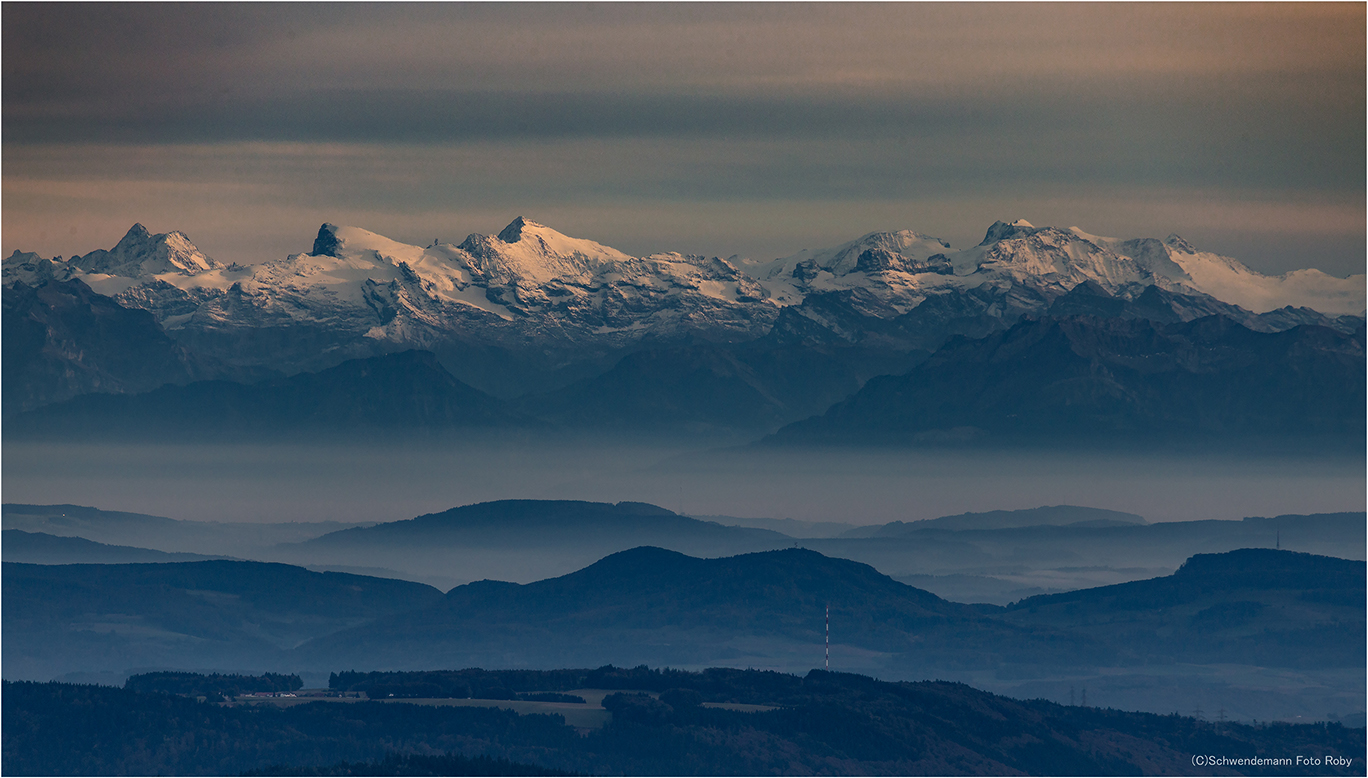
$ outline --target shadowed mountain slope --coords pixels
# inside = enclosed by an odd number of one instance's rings
[[[431,434],[450,429],[541,425],[508,409],[504,403],[455,379],[430,352],[408,351],[396,354],[348,361],[327,370],[249,384],[220,381],[197,382],[184,386],[167,386],[139,395],[89,395],[34,411],[15,419],[9,434],[137,438],[213,439],[309,432],[350,436],[358,432],[401,431],[407,434]]]
[[[168,336],[150,312],[123,307],[109,297],[96,293],[80,280],[52,281],[33,286],[17,283],[5,287],[3,295],[3,398],[4,415],[10,417],[21,411],[89,392],[137,392],[150,390],[167,383],[183,383],[210,376],[197,359]]]
[[[1175,576],[1027,600],[1009,609],[955,604],[884,576],[868,566],[797,549],[704,560],[645,546],[613,555],[575,573],[526,585],[481,581],[453,589],[439,606],[386,618],[366,629],[343,632],[300,647],[302,657],[343,664],[365,657],[388,668],[413,667],[440,657],[444,666],[486,665],[494,655],[506,666],[550,666],[608,650],[614,661],[716,661],[720,648],[762,643],[772,652],[822,644],[823,610],[829,605],[840,643],[887,655],[889,666],[964,668],[1008,664],[1092,666],[1182,661],[1219,661],[1223,651],[1252,664],[1301,667],[1344,666],[1347,657],[1358,663],[1364,649],[1363,563],[1273,550],[1252,550],[1195,558]],[[1257,623],[1220,616],[1241,611],[1268,612]],[[1135,592],[1123,605],[1086,606],[1093,601],[1108,603],[1119,592]],[[1263,562],[1240,577],[1226,572],[1251,560]],[[1298,641],[1315,637],[1315,649],[1300,648]]]
[[[128,668],[311,672],[347,669],[406,670],[473,667],[533,668],[654,663],[678,667],[725,665],[784,669],[810,667],[823,661],[825,615],[830,607],[832,661],[889,678],[967,678],[1000,689],[1013,679],[1054,679],[1041,688],[1056,700],[1071,678],[1135,676],[1144,692],[1111,687],[1110,694],[1161,712],[1173,694],[1153,691],[1156,677],[1199,685],[1255,717],[1333,703],[1338,710],[1361,711],[1361,700],[1336,690],[1363,679],[1365,563],[1266,549],[1197,556],[1173,576],[1025,600],[1007,608],[952,603],[883,575],[865,565],[797,548],[707,560],[647,546],[612,555],[574,573],[525,585],[483,580],[441,593],[418,583],[314,572],[282,565],[239,562],[48,566],[4,563],[4,668],[8,678],[52,677],[67,672],[127,672]],[[1239,667],[1239,691],[1214,677]]]
[[[903,372],[925,357],[926,353],[815,345],[793,346],[761,340],[737,346],[707,344],[643,350],[626,356],[604,373],[549,393],[525,397],[516,404],[527,413],[567,426],[614,430],[637,429],[731,429],[761,432],[818,413],[857,391],[863,382],[876,375]]]
[[[771,443],[922,445],[978,443],[987,445],[1226,446],[1262,442],[1274,445],[1362,447],[1365,418],[1364,330],[1351,335],[1318,326],[1301,326],[1277,333],[1256,332],[1217,316],[1166,326],[1144,320],[1078,318],[1028,320],[980,340],[953,340],[909,374],[872,379],[858,393],[819,416],[787,426],[767,440]]]
[[[206,555],[183,553],[170,553],[148,549],[127,546],[102,544],[77,537],[65,537],[39,533],[31,533],[16,529],[7,529],[2,532],[4,561],[37,564],[69,564],[88,563],[105,564],[200,561],[216,558]]]
[[[548,666],[605,654],[615,663],[646,661],[696,664],[736,655],[749,642],[773,643],[778,651],[821,645],[824,608],[830,603],[844,642],[882,652],[911,654],[935,662],[986,661],[1011,646],[1010,650],[1044,659],[1050,640],[1063,640],[1085,655],[1094,647],[1088,638],[1052,635],[1034,641],[1024,632],[980,617],[975,607],[953,603],[893,580],[864,565],[796,548],[716,559],[698,559],[658,548],[642,547],[612,555],[576,573],[523,585],[483,580],[453,589],[441,605],[305,645],[298,652],[309,661],[348,664],[365,656],[387,668],[417,667],[439,659],[444,666],[484,665],[496,654],[506,666]],[[959,635],[959,645],[947,651],[949,630]]]
[[[99,543],[145,548],[168,552],[188,552],[214,555],[253,556],[276,544],[301,541],[357,524],[342,522],[293,522],[277,523],[188,521],[136,513],[103,510],[91,507],[65,504],[53,505],[32,505],[7,503],[1,508],[4,528],[63,537],[81,538]]]
[[[1302,667],[1361,667],[1365,653],[1365,562],[1271,549],[1242,549],[1221,554],[1200,554],[1192,557],[1171,576],[1025,599],[1005,609],[1003,619],[1016,624],[1108,635],[1108,642],[1119,649],[1124,664],[1141,664],[1155,660]]]
[[[317,573],[288,565],[233,561],[96,565],[35,565],[7,562],[3,564],[4,663],[6,678],[42,677],[78,669],[92,672],[158,665],[174,667],[271,667],[283,650],[311,637],[367,622],[382,614],[430,605],[441,598],[440,592],[423,584],[340,573]]]
[[[1222,553],[1244,548],[1281,548],[1340,558],[1364,558],[1365,513],[1352,513],[1253,517],[1238,521],[1214,520],[1144,524],[1096,522],[989,529],[951,529],[933,526],[917,528],[928,521],[885,526],[900,534],[802,540],[803,545],[827,555],[857,560],[877,567],[880,571],[955,601],[1005,604],[1026,597],[1055,591],[1091,588],[1169,574],[1194,554]],[[996,586],[997,594],[987,595],[983,586]],[[861,528],[881,534],[885,527]],[[966,574],[975,580],[955,580]]]

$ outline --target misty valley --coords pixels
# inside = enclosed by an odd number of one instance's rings
[[[1125,772],[1198,743],[1277,751],[1287,739],[1355,754],[1362,746],[1365,633],[1364,513],[1150,523],[1135,513],[1071,506],[972,513],[881,525],[685,516],[647,503],[504,499],[391,522],[233,523],[183,520],[70,505],[4,505],[3,615],[6,722],[7,765],[40,772],[212,772],[395,760],[401,754],[445,752],[503,760],[491,775],[550,769],[574,772],[892,772]],[[46,741],[73,704],[99,732],[101,711],[141,711],[134,723],[105,733],[108,745],[72,744],[47,762],[24,750]],[[1010,745],[1022,732],[969,736],[958,717],[983,715],[984,706],[1027,717],[1045,752]],[[155,736],[204,742],[205,746],[134,755],[114,741]],[[247,725],[253,732],[247,752],[205,752],[217,733]],[[857,736],[826,730],[835,718],[875,716],[891,730]],[[1116,744],[1139,737],[1157,743],[1145,758]],[[466,772],[480,765],[446,761],[429,769]],[[757,737],[768,756],[734,751]],[[206,708],[186,719],[173,705]],[[325,706],[305,720],[299,704]],[[383,728],[402,727],[402,747]]]

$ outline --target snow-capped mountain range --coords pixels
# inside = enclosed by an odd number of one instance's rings
[[[1364,314],[1365,275],[1341,279],[1310,269],[1268,277],[1232,259],[1196,249],[1180,238],[1122,240],[1091,235],[1077,228],[1036,227],[1022,220],[992,225],[979,245],[955,251],[946,241],[911,231],[871,233],[842,245],[767,261],[711,258],[673,253],[634,257],[590,240],[572,238],[520,216],[495,236],[472,234],[460,244],[407,245],[356,227],[322,225],[310,251],[250,266],[224,265],[205,255],[180,232],[153,234],[136,224],[115,247],[63,260],[17,251],[3,262],[4,284],[78,280],[125,306],[149,310],[170,334],[201,345],[250,329],[313,332],[307,348],[345,358],[373,348],[381,351],[453,341],[542,348],[597,347],[620,350],[640,343],[694,338],[734,342],[764,336],[785,308],[801,309],[813,295],[858,295],[864,314],[891,319],[908,313],[932,298],[971,294],[985,303],[984,314],[1012,320],[1019,313],[1044,312],[1053,301],[1085,283],[1119,299],[1136,300],[1150,287],[1199,300],[1192,317],[1218,309],[1240,311],[1264,330]]]
[[[991,225],[980,245],[954,252],[945,241],[911,231],[875,232],[835,248],[807,251],[771,262],[743,264],[780,304],[799,304],[809,292],[863,288],[881,291],[881,296],[905,310],[913,309],[930,295],[954,289],[1023,286],[1054,298],[1089,280],[1114,295],[1131,299],[1149,286],[1188,295],[1207,295],[1257,314],[1287,307],[1304,307],[1329,315],[1364,315],[1365,275],[1341,279],[1310,268],[1272,277],[1261,274],[1228,257],[1199,251],[1175,234],[1162,241],[1150,238],[1126,240],[1091,235],[1077,228],[1035,227],[1025,220]]]

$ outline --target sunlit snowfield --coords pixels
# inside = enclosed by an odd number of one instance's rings
[[[3,449],[3,499],[11,503],[67,503],[195,520],[230,521],[394,521],[479,501],[518,498],[644,501],[691,515],[789,518],[866,524],[923,519],[964,512],[1070,504],[1134,512],[1153,522],[1365,510],[1365,461],[1363,457],[1286,458],[1255,453],[1245,457],[1075,454],[726,449],[738,441],[663,441],[623,445],[579,441],[547,443],[504,438],[443,444],[283,445],[259,446],[39,444],[6,442]]]

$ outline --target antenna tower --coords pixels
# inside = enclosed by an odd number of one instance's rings
[[[829,671],[829,635],[830,631],[829,620],[829,604],[825,610],[825,669]]]

